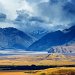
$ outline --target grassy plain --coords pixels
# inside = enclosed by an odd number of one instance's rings
[[[7,72],[0,72],[0,75],[75,75],[75,68],[71,67],[72,68],[61,67],[63,68],[59,67],[61,68],[52,68],[44,70],[34,71],[25,71],[17,72],[19,71]]]
[[[25,65],[55,65],[59,66],[64,65],[75,65],[75,56],[70,56],[72,55],[68,56],[70,55],[65,56],[67,55],[55,54],[48,55],[46,54],[41,54],[43,55],[39,54],[37,55],[22,55],[8,56],[1,56],[0,59],[0,65],[14,65],[12,66],[20,65],[18,66],[22,65],[20,66]],[[75,75],[75,67],[59,67],[55,68],[51,68],[43,70],[39,70],[35,71],[34,70],[32,71],[27,70],[29,71],[9,71],[5,72],[7,71],[1,72],[0,70],[0,75]]]
[[[0,57],[0,65],[75,65],[75,56],[69,56],[58,54],[52,54],[50,55],[45,54],[41,55],[22,55],[8,56],[4,56]]]

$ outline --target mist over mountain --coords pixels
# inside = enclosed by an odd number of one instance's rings
[[[30,16],[30,15],[26,13],[27,12],[23,10],[21,11],[17,11],[18,15],[19,16],[15,19],[14,24],[15,24],[19,25],[18,29],[23,31],[24,32],[36,38],[37,39],[41,38],[43,36],[48,32],[49,32],[46,28],[42,27],[46,24],[44,19],[40,17],[34,16]]]

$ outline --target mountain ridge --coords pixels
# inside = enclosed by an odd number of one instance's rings
[[[54,32],[51,32],[46,35],[39,40],[32,44],[28,49],[33,50],[39,50],[40,51],[48,49],[49,47],[62,45],[66,44],[71,41],[75,38],[75,26],[70,27],[68,30],[67,28],[68,32],[67,33],[63,33],[65,32],[59,30]]]
[[[7,27],[9,28],[0,28],[0,38],[1,36],[0,41],[0,49],[4,49],[9,48],[7,49],[14,48],[12,49],[16,48],[18,49],[19,48],[26,49],[29,45],[33,43],[33,40],[30,36],[23,32],[17,29],[12,27]]]

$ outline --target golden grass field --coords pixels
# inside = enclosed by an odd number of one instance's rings
[[[0,72],[0,75],[75,75],[75,68],[71,67],[71,68],[62,67],[64,68],[52,68],[44,70],[34,71],[27,71],[15,72],[17,71],[11,72]]]
[[[47,55],[48,54],[45,54],[41,55],[23,55],[9,56],[4,56],[0,57],[0,65],[75,65],[75,56],[68,56],[55,54]]]
[[[22,65],[58,65],[56,66],[65,65],[75,65],[75,56],[68,56],[64,55],[52,54],[50,55],[44,54],[40,55],[22,55],[8,56],[1,56],[0,59],[0,65],[10,65],[14,66],[19,65],[19,66]],[[0,75],[75,75],[75,68],[73,67],[67,67],[69,68],[65,67],[60,67],[62,68],[59,67],[57,68],[52,68],[43,70],[31,71],[12,71],[10,72],[6,71],[8,72],[3,71],[5,72],[0,72]]]
[[[73,67],[69,68],[64,67],[62,68],[53,68],[47,69],[37,73],[36,75],[75,75],[75,68],[71,68]]]

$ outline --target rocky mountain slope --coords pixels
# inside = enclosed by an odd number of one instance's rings
[[[56,47],[52,47],[48,49],[47,48],[48,53],[75,53],[75,46],[54,46]]]

